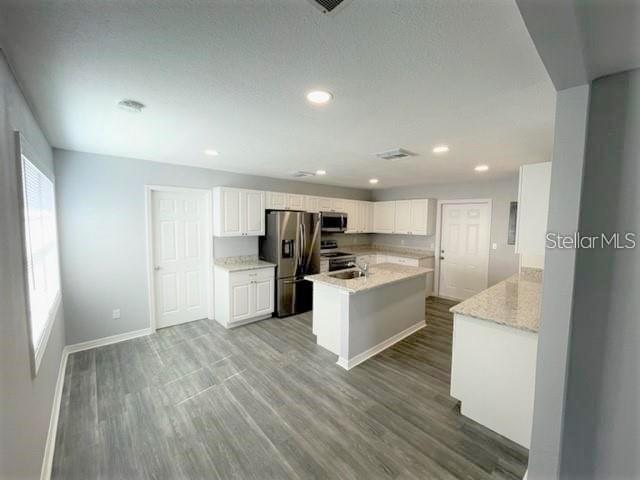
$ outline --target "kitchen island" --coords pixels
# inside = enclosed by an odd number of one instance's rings
[[[424,296],[426,276],[432,269],[385,263],[370,266],[368,275],[354,278],[338,278],[357,274],[358,269],[351,269],[305,276],[305,278],[313,282],[313,332],[316,336],[317,344],[338,355],[338,365],[348,370],[361,363],[425,326],[425,309]]]
[[[521,272],[466,300],[451,308],[454,316],[451,380],[450,395],[461,401],[461,413],[525,447],[529,448],[532,425],[539,318],[540,313],[542,270],[524,268]]]

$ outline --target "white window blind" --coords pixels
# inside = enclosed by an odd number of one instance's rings
[[[22,174],[24,211],[25,249],[28,290],[28,303],[31,338],[37,371],[60,300],[60,286],[54,183],[23,155],[22,160]]]

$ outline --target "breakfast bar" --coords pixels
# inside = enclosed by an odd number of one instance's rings
[[[305,278],[313,282],[313,332],[317,338],[317,344],[338,355],[338,365],[348,370],[361,363],[425,326],[425,309],[424,296],[426,276],[432,269],[384,263],[370,266],[366,275],[357,269],[352,269],[306,276]]]

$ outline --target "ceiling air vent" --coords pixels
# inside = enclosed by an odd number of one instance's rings
[[[320,9],[322,13],[327,14],[331,13],[344,3],[347,3],[348,0],[308,0],[313,4]]]
[[[297,171],[292,174],[293,177],[299,178],[306,177],[310,177],[315,176],[315,173],[307,171]]]
[[[412,156],[417,156],[417,154],[402,148],[398,148],[391,150],[387,151],[376,154],[376,156],[382,159],[389,160],[395,160]]]

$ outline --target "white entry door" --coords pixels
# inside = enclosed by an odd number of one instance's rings
[[[208,263],[206,231],[207,221],[206,197],[205,193],[169,191],[152,191],[152,205],[154,272],[155,306],[156,327],[160,328],[200,319],[207,318],[208,314],[207,273]]]
[[[490,212],[488,203],[450,204],[444,203],[442,207],[442,215],[440,259],[439,295],[453,299],[463,300],[478,293],[487,288],[490,233]]]

